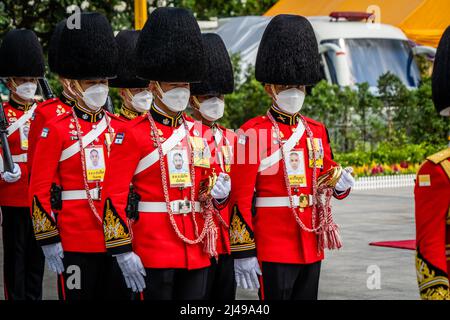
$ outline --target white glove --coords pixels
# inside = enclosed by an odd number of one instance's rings
[[[21,178],[21,171],[20,166],[16,163],[14,163],[14,165],[13,172],[6,171],[1,174],[2,179],[6,182],[9,183],[13,183],[17,181]]]
[[[349,168],[345,168],[342,172],[342,174],[338,182],[335,187],[335,188],[338,192],[342,192],[348,190],[348,189],[353,187],[355,183],[355,181],[352,175],[350,174],[354,171],[353,170],[350,166]]]
[[[146,273],[140,258],[133,252],[129,252],[121,254],[115,256],[125,279],[126,284],[128,288],[131,288],[133,292],[142,292],[146,286],[144,276],[146,276]]]
[[[260,287],[258,279],[258,275],[262,274],[256,257],[247,258],[237,259],[234,260],[235,277],[237,286],[246,289],[256,289]]]
[[[227,198],[231,190],[231,180],[228,174],[222,173],[220,173],[218,178],[211,191],[211,195],[214,199],[219,200],[221,200]]]
[[[62,260],[63,256],[64,258],[63,250],[61,242],[58,242],[58,243],[47,245],[42,246],[42,249],[45,256],[47,260],[48,265],[51,271],[56,272],[54,273],[61,274],[64,270],[64,266]]]

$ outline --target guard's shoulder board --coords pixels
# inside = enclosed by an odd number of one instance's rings
[[[431,185],[431,178],[429,174],[419,174],[418,177],[418,183],[419,187],[430,187]]]
[[[247,140],[247,136],[243,134],[241,134],[240,136],[239,134],[238,142],[239,144],[244,145],[246,144]]]
[[[122,144],[124,139],[125,134],[123,133],[117,133],[114,143],[117,144]]]
[[[426,158],[435,164],[438,164],[447,159],[450,158],[450,148],[447,148],[434,154]]]
[[[43,128],[41,135],[42,138],[47,138],[49,132],[49,128]]]

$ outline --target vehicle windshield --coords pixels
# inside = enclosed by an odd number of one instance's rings
[[[388,72],[396,75],[408,87],[418,87],[420,80],[420,73],[411,49],[407,41],[392,39],[340,39],[338,40],[326,40],[322,42],[334,43],[345,50],[351,76],[351,80],[353,84],[367,82],[372,87],[376,87],[379,77]],[[329,64],[331,63],[330,56],[326,58],[330,71],[335,73],[334,67]],[[328,51],[327,55],[331,54]]]

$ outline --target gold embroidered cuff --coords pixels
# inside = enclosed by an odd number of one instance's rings
[[[450,300],[449,281],[445,272],[437,268],[423,258],[418,249],[416,257],[416,268],[418,280],[419,289],[422,300]]]
[[[106,248],[111,254],[117,254],[126,252],[131,251],[131,238],[129,230],[127,224],[121,219],[113,205],[111,199],[106,199],[103,222],[103,226],[105,238]]]
[[[55,219],[51,216],[44,210],[37,197],[38,196],[33,196],[32,213],[32,220],[35,237],[37,241],[41,246],[44,245],[60,242],[59,232],[57,226]]]
[[[229,231],[230,233],[230,246],[233,257],[238,259],[241,258],[256,256],[256,249],[253,232],[246,222],[239,210],[237,204],[233,208],[233,213]]]

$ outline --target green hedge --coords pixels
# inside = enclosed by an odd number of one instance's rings
[[[445,145],[436,145],[424,143],[418,144],[408,144],[401,146],[386,142],[380,143],[377,149],[373,151],[369,151],[357,150],[352,152],[335,154],[335,160],[344,166],[358,166],[369,165],[373,163],[377,164],[386,165],[399,164],[403,163],[412,164],[419,164],[429,155],[433,154],[445,148]]]

